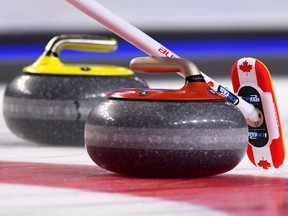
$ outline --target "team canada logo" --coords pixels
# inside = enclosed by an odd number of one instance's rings
[[[262,160],[259,161],[258,166],[262,167],[262,168],[267,170],[270,166],[271,168],[271,164],[266,160],[265,161],[263,157]]]
[[[247,73],[246,74],[248,77],[248,72],[249,74],[252,69],[252,65],[249,64],[247,60],[245,60],[242,65],[239,66],[240,70],[242,70],[243,73]]]

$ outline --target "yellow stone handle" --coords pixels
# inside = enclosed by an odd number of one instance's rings
[[[46,54],[48,56],[58,56],[61,51],[65,49],[76,50],[95,52],[111,52],[116,50],[118,46],[117,47],[117,43],[116,39],[96,36],[80,35],[59,35],[61,36],[56,36],[51,39],[48,43],[45,48]]]
[[[62,50],[66,49],[83,51],[98,52],[111,52],[117,49],[117,43],[116,39],[103,37],[82,35],[61,35],[53,37],[46,46],[43,54],[32,64],[28,66],[23,68],[23,72],[27,74],[65,75],[88,76],[129,76],[135,74],[127,68],[122,67],[118,66],[107,65],[73,64],[69,64],[61,62],[59,55]]]

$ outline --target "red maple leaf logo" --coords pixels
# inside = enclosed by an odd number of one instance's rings
[[[251,65],[246,61],[248,60],[245,60],[242,65],[239,66],[240,70],[242,70],[244,74],[245,72],[248,77],[248,73],[252,70],[252,65]]]
[[[261,162],[258,163],[258,167],[259,166],[266,170],[270,167],[271,167],[271,164],[266,160],[263,159],[259,161]]]

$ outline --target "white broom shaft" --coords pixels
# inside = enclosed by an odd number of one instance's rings
[[[160,57],[165,55],[158,51],[159,49],[163,48],[176,57],[179,57],[171,51],[166,48],[146,34],[126,21],[115,15],[115,14],[108,10],[96,1],[86,0],[66,0],[70,3],[88,15],[96,20],[110,30],[135,46],[144,52],[149,55],[154,56]]]

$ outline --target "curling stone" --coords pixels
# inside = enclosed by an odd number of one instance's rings
[[[126,89],[118,90],[108,94],[108,99],[100,103],[90,112],[85,125],[85,143],[88,153],[93,161],[101,167],[114,172],[127,175],[150,177],[201,177],[221,174],[234,168],[244,156],[247,146],[247,137],[248,129],[243,115],[234,105],[226,101],[225,97],[215,94],[208,86],[197,68],[192,62],[182,59],[148,57],[132,59],[131,66],[134,71],[159,73],[166,72],[180,72],[186,75],[185,85],[180,90],[166,90],[142,88],[138,89]]]
[[[4,96],[3,113],[8,127],[13,133],[22,138],[39,143],[59,145],[84,145],[84,126],[88,114],[95,105],[104,99],[107,93],[120,88],[137,87],[147,87],[147,84],[130,70],[122,67],[106,65],[88,65],[66,64],[61,62],[59,55],[62,50],[66,49],[70,49],[86,51],[105,52],[114,51],[117,47],[117,43],[116,39],[90,36],[72,35],[57,36],[50,40],[46,47],[44,52],[35,63],[23,69],[23,73],[7,85]]]

